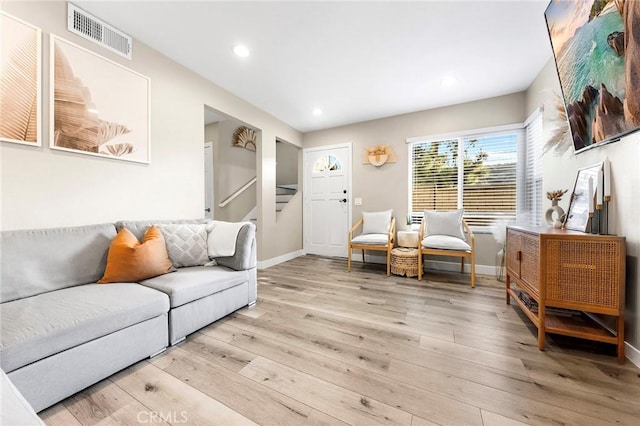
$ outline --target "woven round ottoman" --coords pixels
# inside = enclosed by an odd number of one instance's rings
[[[391,273],[395,275],[405,275],[408,277],[416,277],[418,274],[418,249],[399,247],[391,250]]]

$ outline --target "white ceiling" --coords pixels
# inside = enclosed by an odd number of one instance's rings
[[[168,56],[220,86],[303,132],[507,94],[525,90],[552,55],[543,16],[548,0],[473,1],[384,2],[282,2],[146,1],[138,2],[80,1],[79,6]],[[252,53],[248,58],[238,58],[231,50],[238,43],[246,44]],[[453,87],[442,87],[441,82],[445,75],[453,75],[458,81]],[[322,108],[323,114],[317,117],[312,114],[313,108]]]

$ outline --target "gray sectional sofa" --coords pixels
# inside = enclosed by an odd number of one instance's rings
[[[170,344],[175,344],[191,333],[242,307],[255,303],[257,285],[255,226],[249,223],[242,226],[237,235],[235,256],[216,259],[217,265],[180,268],[174,272],[137,283],[95,284],[104,273],[110,243],[120,227],[125,226],[140,239],[150,224],[199,222],[195,221],[135,221],[52,229],[8,231],[0,232],[0,367],[35,410],[40,411],[138,361],[161,352]]]

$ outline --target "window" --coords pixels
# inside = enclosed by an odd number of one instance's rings
[[[521,166],[519,173],[519,188],[521,188],[518,195],[518,210],[517,214],[520,221],[532,225],[540,225],[541,219],[543,215],[542,206],[543,195],[542,190],[542,141],[543,119],[542,109],[540,109],[530,116],[525,123],[525,130],[526,136],[522,146],[519,152],[519,163]]]
[[[319,157],[314,164],[313,169],[313,173],[320,173],[328,170],[331,171],[340,170],[342,169],[341,165],[339,161],[335,156],[331,155],[324,155]]]
[[[518,147],[523,137],[522,129],[511,126],[508,130],[462,135],[455,137],[436,140],[417,141],[410,143],[411,177],[411,204],[410,209],[414,223],[419,223],[425,210],[450,210],[460,208],[465,208],[465,219],[470,226],[479,227],[488,227],[498,218],[515,219],[517,200],[516,196],[518,152]]]

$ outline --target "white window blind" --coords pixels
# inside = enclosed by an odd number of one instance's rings
[[[466,223],[476,228],[489,226],[497,219],[515,219],[517,208],[517,180],[518,146],[523,138],[521,129],[496,132],[481,133],[477,135],[462,135],[441,140],[411,142],[410,147],[411,174],[410,179],[411,192],[410,209],[414,223],[419,223],[422,218],[424,210],[452,210],[464,207]]]
[[[451,140],[433,141],[421,143],[412,143],[411,148],[412,169],[411,184],[412,189],[411,193],[412,213],[413,223],[421,222],[423,210],[455,210],[458,205],[458,167],[457,163],[458,151],[458,139],[449,139]]]
[[[516,211],[517,156],[518,140],[518,133],[510,132],[501,134],[464,139],[464,171],[463,206],[467,223],[472,226],[491,226],[496,219],[515,219]]]
[[[518,183],[519,184],[518,215],[519,221],[533,225],[539,225],[543,214],[542,209],[542,201],[543,197],[542,190],[542,141],[543,119],[542,110],[538,110],[528,118],[525,124],[525,132],[526,136],[520,151],[520,169]]]

